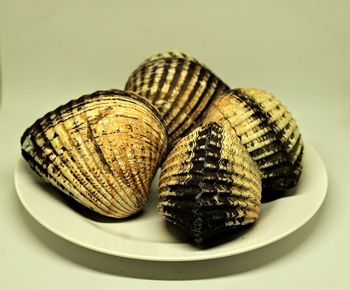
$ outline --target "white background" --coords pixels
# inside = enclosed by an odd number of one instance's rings
[[[350,256],[349,246],[350,194],[349,186],[350,104],[350,2],[345,1],[79,1],[0,0],[0,55],[1,59],[0,160],[0,289],[162,289],[235,289],[350,289],[348,263]],[[13,182],[14,167],[20,155],[19,138],[26,127],[46,112],[71,99],[99,89],[122,88],[129,74],[146,58],[157,52],[175,49],[194,56],[209,67],[232,88],[248,86],[266,89],[280,98],[288,107],[298,121],[305,138],[311,142],[323,158],[329,174],[329,190],[324,204],[314,218],[298,231],[279,242],[246,254],[212,261],[181,263],[158,263],[129,260],[105,255],[81,248],[54,235],[34,221],[17,200]]]

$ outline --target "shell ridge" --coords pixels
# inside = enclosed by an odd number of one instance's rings
[[[65,123],[60,123],[61,131],[58,131],[59,127],[58,125],[51,128],[54,130],[61,145],[61,147],[68,148],[73,148],[70,150],[66,150],[69,165],[67,164],[71,170],[75,170],[77,178],[81,183],[85,185],[90,194],[94,195],[94,198],[98,199],[107,207],[109,208],[110,200],[102,194],[104,188],[99,187],[99,189],[95,188],[99,186],[99,184],[95,178],[89,174],[89,170],[85,169],[85,164],[82,164],[79,159],[80,156],[79,153],[75,153],[73,152],[75,148],[73,144],[73,141],[65,126]],[[66,138],[67,142],[64,141]]]
[[[190,133],[194,128],[194,127],[198,126],[201,122],[200,122],[203,115],[213,103],[213,99],[212,99],[215,95],[219,95],[221,91],[222,90],[226,90],[228,87],[223,83],[219,83],[215,88],[214,92],[210,95],[210,99],[209,100],[206,104],[201,113],[196,116],[194,120],[191,121],[191,125],[185,129],[184,129],[182,133],[175,138],[173,139],[176,140],[172,143],[176,143],[178,139]]]
[[[182,66],[176,67],[176,71],[172,86],[167,94],[170,97],[165,99],[171,104],[168,108],[164,113],[163,119],[168,121],[166,122],[169,124],[173,121],[175,117],[173,112],[176,104],[177,104],[176,99],[176,91],[174,94],[175,87],[178,86],[177,91],[178,89],[178,95],[182,95],[185,93],[186,89],[192,78],[194,69],[195,69],[195,65],[192,63],[187,61],[183,61]]]
[[[115,174],[121,171],[121,167],[120,169],[119,164],[117,161],[117,157],[115,154],[114,146],[112,144],[111,138],[111,134],[107,134],[106,139],[105,145],[107,148],[107,143],[109,148],[107,149],[106,147],[106,154],[108,154],[108,151],[111,156],[109,157],[110,161],[111,168],[111,172],[114,178],[115,184],[112,189],[115,190],[114,198],[115,198],[113,202],[116,206],[121,208],[121,212],[122,211],[126,213],[129,213],[133,211],[133,203],[129,198],[128,200],[128,195],[124,196],[119,196],[116,191],[121,190],[126,193],[130,189],[126,186],[127,182],[127,181],[123,179],[123,174],[119,175]],[[110,129],[105,126],[107,125],[103,123],[104,130],[107,132]],[[114,132],[112,133],[116,134],[118,133]],[[119,203],[118,205],[115,203]]]
[[[41,138],[43,139],[44,143],[49,149],[51,153],[46,157],[49,164],[46,169],[48,173],[50,183],[59,185],[58,188],[65,192],[65,185],[69,187],[69,191],[72,192],[74,199],[81,201],[81,200],[86,202],[90,208],[93,207],[93,204],[86,192],[86,188],[84,186],[80,187],[85,190],[82,193],[72,182],[72,177],[76,178],[70,170],[70,168],[66,167],[64,163],[57,154],[51,144],[44,139],[48,140],[45,134],[40,134]],[[97,205],[97,210],[100,212],[104,212],[104,209]],[[61,181],[63,180],[58,177],[63,177],[65,182]],[[65,170],[60,170],[60,168],[65,168]],[[50,155],[54,155],[54,157],[50,157]],[[38,147],[42,150],[41,146]],[[42,156],[44,157],[44,151]]]
[[[178,112],[182,113],[185,108],[183,104],[188,100],[193,92],[195,92],[196,84],[197,86],[198,75],[201,70],[201,66],[190,65],[184,83],[180,85],[181,88],[175,101],[173,101],[174,105],[173,106],[172,115],[168,114],[166,117],[167,126],[170,138],[170,142],[171,144],[174,137],[172,136],[176,131],[179,127],[174,128],[173,124],[175,124],[179,118]]]
[[[120,144],[119,143],[119,147],[124,147],[123,154],[125,156],[114,156],[119,166],[122,170],[122,175],[125,179],[126,184],[129,184],[128,188],[125,188],[125,193],[129,192],[129,186],[134,191],[144,194],[143,188],[138,187],[140,183],[138,178],[136,178],[132,171],[132,166],[129,161],[127,154],[127,148],[129,147],[124,140],[119,140]],[[98,152],[100,151],[100,156],[106,163],[102,161],[104,165],[107,165],[108,171],[115,179],[117,179],[114,171],[109,164],[105,158],[104,154],[101,150],[97,150]],[[135,194],[131,200],[130,200],[134,206],[140,207],[143,203],[143,196],[140,197],[138,194]],[[96,131],[94,138],[95,142],[98,136]],[[124,160],[122,161],[123,166],[121,166],[120,160]],[[127,194],[123,196],[129,197],[129,195]],[[123,114],[122,116],[126,117]],[[115,149],[113,153],[115,153]]]
[[[281,140],[282,135],[284,134],[279,130],[279,127],[273,119],[273,118],[268,111],[265,111],[261,104],[257,103],[253,98],[242,93],[240,89],[235,89],[237,90],[233,90],[237,96],[251,108],[256,108],[256,112],[259,116],[261,119],[263,124],[267,124],[264,126],[270,126],[272,129],[272,131],[275,135],[277,140]],[[285,152],[285,154],[289,155],[288,148],[285,144],[285,143],[280,142],[281,149]]]
[[[127,133],[128,135],[128,145],[126,144],[125,148],[125,152],[127,156],[126,160],[128,165],[129,165],[130,170],[129,171],[133,177],[133,180],[135,180],[135,183],[138,187],[138,191],[143,194],[141,194],[142,199],[140,200],[140,204],[144,204],[145,202],[145,196],[148,190],[148,185],[146,185],[143,181],[143,179],[147,181],[148,177],[147,179],[143,174],[144,178],[142,178],[140,172],[143,171],[139,169],[144,168],[142,163],[140,165],[136,157],[134,145],[133,141],[138,139],[134,139],[132,134],[137,134],[139,129],[131,125],[130,124],[128,130],[130,130],[131,131]],[[137,166],[137,172],[135,172],[135,164],[139,164],[139,166]],[[138,111],[134,107],[133,110]],[[151,142],[150,143],[150,145],[154,145]],[[150,123],[148,126],[151,127]],[[151,157],[149,160],[152,161]],[[146,136],[143,138],[147,138]],[[132,161],[131,163],[131,159],[132,157]],[[152,173],[147,173],[150,174]]]
[[[195,86],[191,86],[191,90],[186,94],[187,96],[181,104],[181,108],[179,105],[179,102],[177,102],[177,106],[176,115],[174,115],[178,120],[174,127],[170,125],[170,130],[169,128],[170,133],[177,132],[181,126],[185,123],[186,119],[190,117],[196,106],[205,96],[204,92],[207,92],[208,86],[203,86],[199,80],[203,80],[207,83],[209,82],[209,78],[212,77],[208,72],[203,69],[199,66],[198,66],[196,71],[194,71],[191,81]],[[169,122],[170,124],[175,119],[171,119]],[[182,112],[180,115],[177,113]]]
[[[80,149],[78,153],[85,165],[88,170],[84,171],[86,175],[87,174],[91,173],[96,182],[94,186],[99,188],[98,191],[96,187],[97,193],[101,195],[108,200],[108,197],[104,195],[109,195],[113,201],[115,195],[114,186],[113,182],[106,175],[106,171],[105,169],[109,167],[109,171],[111,170],[109,165],[106,159],[101,159],[105,156],[101,156],[102,152],[99,146],[96,141],[93,137],[93,133],[92,124],[95,121],[90,122],[89,117],[93,110],[83,110],[87,107],[84,107],[81,112],[73,110],[72,119],[75,126],[79,127],[79,123],[78,116],[80,116],[85,124],[85,126],[79,130],[75,132],[76,136],[75,137],[76,142],[78,142]],[[115,208],[110,200],[111,211],[114,212]],[[81,134],[82,130],[86,130],[86,138]],[[93,154],[91,150],[93,150],[98,154]],[[97,176],[96,171],[98,169],[99,174]],[[104,166],[101,169],[101,164]],[[96,120],[100,119],[98,116]],[[98,108],[102,110],[102,107]],[[90,143],[90,146],[86,145]]]
[[[151,101],[158,100],[162,91],[162,89],[166,81],[167,77],[169,73],[169,69],[171,65],[171,59],[166,59],[163,64],[160,70],[159,71],[159,80],[155,84],[156,90],[155,88],[155,93],[151,95]]]
[[[151,66],[145,65],[143,67],[144,69],[142,74],[142,67],[140,70],[139,79],[143,79],[143,85],[139,90],[143,93],[146,98],[151,99],[151,88],[153,87],[155,80],[158,67],[155,65]],[[130,89],[135,91],[138,90],[138,89],[134,88],[133,90],[132,86]],[[126,85],[126,88],[128,88],[128,82]],[[148,83],[147,82],[146,80],[148,80]],[[148,85],[146,88],[147,83]],[[133,81],[130,82],[133,83]]]

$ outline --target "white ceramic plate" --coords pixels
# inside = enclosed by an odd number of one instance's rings
[[[137,259],[160,261],[188,261],[210,259],[234,255],[262,247],[278,240],[292,233],[306,223],[319,209],[325,197],[327,190],[327,175],[325,167],[319,155],[310,144],[306,142],[305,149],[304,169],[297,188],[285,197],[263,205],[260,217],[256,224],[252,227],[215,246],[201,249],[186,242],[185,237],[173,226],[166,223],[156,210],[156,191],[158,178],[156,177],[152,185],[152,193],[150,201],[144,212],[136,217],[121,221],[117,221],[94,214],[41,180],[33,173],[21,157],[15,171],[15,184],[19,198],[24,206],[33,217],[42,225],[59,236],[81,246],[97,251],[113,255]]]

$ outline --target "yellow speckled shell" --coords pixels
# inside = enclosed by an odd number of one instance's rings
[[[197,242],[201,242],[222,232],[242,227],[255,222],[259,215],[261,194],[261,173],[238,138],[232,130],[227,130],[214,122],[197,128],[178,142],[167,157],[162,167],[159,184],[159,211],[169,221],[179,226],[192,236]]]
[[[198,62],[195,58],[179,52],[164,52],[155,55],[147,59],[130,75],[125,88],[147,98],[159,111],[163,119],[169,135],[169,142],[172,147],[180,137],[190,132],[195,126],[200,119],[203,113],[209,106],[212,100],[219,94],[228,89],[228,87],[204,65]]]
[[[147,200],[151,182],[167,145],[166,130],[157,111],[143,98],[132,93],[118,90],[99,91],[72,101],[46,114],[25,131],[21,139],[22,154],[33,170],[47,181],[82,204],[103,215],[119,218],[130,216],[143,208]]]

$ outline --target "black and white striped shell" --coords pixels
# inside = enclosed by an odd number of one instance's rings
[[[302,171],[303,149],[303,140],[295,119],[285,106],[275,97],[271,94],[265,91],[257,89],[239,88],[227,92],[218,97],[209,109],[204,117],[203,124],[209,123],[214,121],[232,128],[239,137],[241,141],[257,164],[262,173],[263,201],[271,200],[281,196],[285,190],[294,187],[297,183]]]
[[[103,215],[119,218],[127,217],[141,210],[146,203],[152,179],[167,145],[167,139],[166,130],[158,113],[145,99],[132,93],[118,90],[96,92],[71,101],[46,114],[25,131],[21,139],[22,155],[34,171],[47,181],[85,206]]]
[[[255,222],[259,216],[261,193],[261,173],[238,138],[232,130],[227,130],[223,127],[215,123],[210,123],[194,130],[178,142],[167,157],[162,167],[159,184],[159,202],[158,206],[161,214],[169,221],[177,225],[194,238],[196,242],[200,243],[221,233],[242,228],[247,225]]]
[[[164,52],[155,55],[147,59],[130,75],[125,88],[147,98],[159,111],[163,119],[168,132],[169,139],[169,143],[172,147],[180,137],[190,132],[195,126],[200,119],[203,113],[209,106],[213,98],[229,88],[215,75],[204,65],[200,63],[194,58],[179,52]]]

